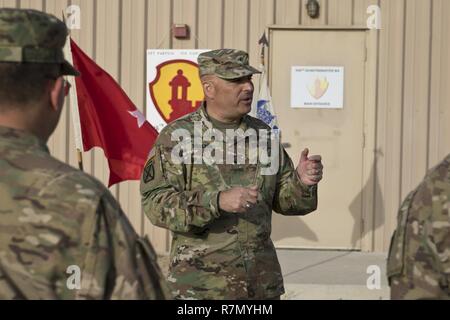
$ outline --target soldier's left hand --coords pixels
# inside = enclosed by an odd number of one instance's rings
[[[322,180],[323,172],[323,166],[321,162],[321,156],[319,155],[308,156],[309,151],[306,147],[303,151],[300,158],[299,163],[296,170],[303,183],[308,186],[315,185]]]

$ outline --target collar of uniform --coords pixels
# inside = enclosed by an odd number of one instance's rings
[[[48,147],[45,142],[40,139],[36,136],[28,132],[22,130],[6,127],[0,126],[0,140],[14,146],[19,145],[26,147],[33,148],[49,153]]]

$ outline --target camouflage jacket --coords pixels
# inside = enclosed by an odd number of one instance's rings
[[[171,154],[176,144],[171,138],[178,128],[193,134],[199,127],[195,124],[201,123],[200,129],[203,133],[213,126],[203,106],[196,111],[171,123],[162,130],[146,164],[141,182],[142,200],[144,211],[154,225],[172,230],[171,259],[168,282],[176,299],[260,299],[276,297],[284,293],[282,274],[274,246],[270,238],[272,210],[285,215],[303,215],[317,209],[317,186],[309,187],[302,184],[287,153],[278,144],[280,162],[279,169],[272,175],[262,175],[260,170],[262,165],[259,159],[255,165],[248,162],[249,153],[246,151],[246,164],[240,165],[230,164],[205,163],[177,164],[171,158]],[[245,213],[232,213],[219,210],[218,199],[219,192],[235,186],[247,187],[258,184],[260,194],[257,205]],[[239,126],[244,131],[250,128],[266,130],[270,128],[261,121],[246,115]],[[202,144],[202,151],[209,146]]]
[[[108,190],[97,180],[51,157],[45,144],[33,135],[14,129],[0,127],[0,299],[162,299],[168,296],[169,292],[156,262],[152,247],[146,240],[138,237],[128,220]]]
[[[413,191],[407,197],[401,206],[398,217],[398,226],[392,237],[387,266],[387,275],[391,285],[391,299],[450,299],[450,182],[450,154],[444,161],[429,171],[422,183]]]

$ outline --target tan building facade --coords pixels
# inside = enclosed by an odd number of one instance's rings
[[[263,32],[267,30],[270,43],[267,61],[274,106],[283,132],[283,142],[291,144],[287,150],[296,162],[301,148],[310,147],[312,152],[324,155],[324,181],[319,190],[319,210],[314,216],[287,220],[274,217],[273,238],[278,246],[296,248],[332,248],[382,252],[387,251],[391,235],[396,225],[396,214],[401,201],[422,179],[427,169],[438,163],[450,150],[450,0],[319,0],[321,14],[315,19],[308,17],[305,0],[0,0],[0,7],[32,8],[49,12],[59,17],[68,5],[78,5],[81,10],[81,30],[72,30],[72,36],[82,49],[117,80],[140,110],[146,112],[146,49],[218,48],[231,47],[249,51],[252,65],[258,65],[260,50],[257,42]],[[289,107],[291,65],[345,66],[345,97],[343,110],[302,110]],[[159,252],[168,251],[170,236],[167,231],[153,227],[141,211],[138,181],[122,183],[110,188],[139,232],[147,234]],[[71,113],[67,107],[56,132],[48,143],[52,154],[73,166],[77,165]],[[85,170],[107,183],[109,172],[102,150],[83,153]],[[381,8],[381,29],[368,29],[367,20],[372,16],[366,10],[372,4]],[[173,23],[188,24],[191,38],[180,40],[171,36],[171,27]]]

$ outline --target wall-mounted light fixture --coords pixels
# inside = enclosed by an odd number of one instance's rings
[[[189,39],[189,29],[188,25],[184,24],[173,24],[172,27],[172,33],[175,38],[180,39]]]
[[[319,15],[320,10],[320,6],[317,0],[308,0],[308,1],[306,5],[307,12],[310,17],[314,19],[315,17],[316,19]]]

